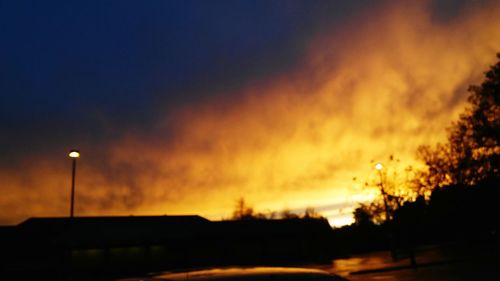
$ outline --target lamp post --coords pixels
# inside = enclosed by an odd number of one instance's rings
[[[378,170],[380,180],[380,184],[381,192],[383,196],[385,210],[386,216],[386,220],[388,220],[390,219],[389,215],[389,211],[387,201],[387,195],[385,191],[383,183],[383,179],[382,170],[384,167],[381,163],[377,163],[375,166],[376,170]]]
[[[394,232],[392,228],[392,224],[390,220],[389,211],[387,200],[387,196],[386,192],[384,188],[384,182],[383,178],[382,171],[384,167],[381,163],[377,163],[374,168],[378,171],[380,180],[380,187],[383,198],[385,210],[386,220],[387,225],[389,226],[388,231],[389,236],[392,237],[389,241],[389,246],[391,249],[391,254],[393,261],[397,261],[397,256],[393,239],[394,237]]]
[[[73,218],[74,214],[74,199],[75,185],[76,165],[76,159],[80,157],[80,153],[78,150],[72,149],[69,153],[68,157],[72,158],[72,175],[71,194],[70,213],[70,218]]]

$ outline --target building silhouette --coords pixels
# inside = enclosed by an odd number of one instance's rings
[[[331,229],[326,220],[315,219],[249,220],[227,221],[211,221],[199,216],[124,216],[116,217],[35,218],[31,218],[16,226],[0,227],[0,240],[3,272],[15,274],[32,274],[38,276],[55,272],[66,274],[70,273],[123,275],[180,268],[232,265],[279,265],[308,262],[329,262],[331,250]]]

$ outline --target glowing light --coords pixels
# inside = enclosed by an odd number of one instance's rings
[[[71,150],[69,154],[69,157],[72,158],[79,158],[80,156],[80,152],[77,150]]]

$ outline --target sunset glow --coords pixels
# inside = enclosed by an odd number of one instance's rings
[[[368,202],[377,196],[378,190],[364,187],[363,182],[376,174],[383,166],[372,161],[383,161],[395,153],[403,165],[418,164],[414,154],[418,146],[444,141],[446,129],[464,108],[468,85],[477,83],[500,49],[500,3],[472,6],[466,13],[455,15],[449,20],[437,18],[430,13],[430,1],[416,1],[412,4],[389,1],[375,9],[361,9],[350,18],[331,26],[315,26],[314,37],[294,38],[296,43],[307,45],[297,62],[280,72],[245,80],[240,87],[217,88],[218,84],[230,84],[223,77],[207,86],[208,98],[192,100],[172,109],[158,100],[154,106],[154,121],[146,126],[117,133],[103,122],[108,134],[97,139],[83,138],[65,147],[50,148],[37,147],[37,154],[20,153],[14,164],[2,166],[0,170],[2,193],[0,200],[0,224],[17,223],[31,216],[64,216],[67,212],[70,193],[70,167],[64,153],[75,144],[86,156],[78,160],[79,170],[76,212],[80,215],[131,215],[198,214],[214,220],[230,217],[237,199],[243,197],[256,211],[267,212],[287,210],[301,212],[309,206],[326,216],[332,225],[339,226],[353,223],[352,211],[359,202]],[[99,121],[100,111],[88,113]],[[69,157],[80,157],[79,152],[70,152]]]

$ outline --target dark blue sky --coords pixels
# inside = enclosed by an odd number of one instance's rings
[[[155,124],[154,120],[176,106],[220,94],[229,95],[245,83],[269,77],[295,65],[307,46],[308,39],[349,19],[350,15],[362,9],[370,10],[370,1],[248,1],[78,1],[0,1],[0,125],[3,129],[0,145],[0,153],[9,161],[24,153],[74,143],[81,139],[89,141],[112,137],[130,129],[146,130]],[[435,13],[444,19],[459,10],[456,1],[440,1]]]
[[[293,65],[305,47],[306,39],[321,31],[317,24],[323,22],[327,26],[346,17],[359,5],[349,1],[333,4],[329,1],[223,1],[84,1],[76,2],[58,1],[1,1],[0,6],[0,115],[0,126],[4,128],[0,142],[2,155],[15,157],[18,146],[23,146],[22,152],[40,149],[40,145],[53,146],[74,142],[79,138],[92,139],[112,136],[130,128],[146,128],[153,125],[156,118],[172,107],[218,93],[229,93],[246,82],[268,76]]]

